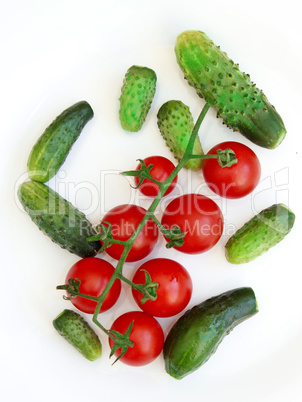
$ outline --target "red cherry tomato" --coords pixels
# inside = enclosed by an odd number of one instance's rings
[[[79,292],[85,294],[96,297],[100,296],[114,272],[114,267],[108,262],[99,258],[90,257],[80,260],[71,267],[67,274],[65,282],[67,284],[69,279],[72,278],[80,280]],[[111,308],[118,300],[121,290],[121,283],[119,279],[116,279],[105,298],[100,311],[103,312]],[[96,301],[90,300],[79,296],[71,300],[71,303],[79,310],[86,313],[93,314],[95,310],[97,303]]]
[[[187,270],[182,265],[175,261],[164,258],[157,258],[145,262],[136,272],[132,280],[136,284],[145,284],[145,270],[150,274],[152,282],[158,282],[158,287],[156,291],[157,296],[156,300],[148,300],[144,303],[140,302],[144,295],[139,291],[133,288],[132,289],[132,293],[135,300],[139,307],[145,312],[153,316],[160,317],[168,317],[173,316],[183,311],[190,301],[192,293],[192,280]]]
[[[127,351],[119,360],[126,364],[133,366],[142,366],[150,363],[156,359],[162,351],[164,342],[164,334],[162,328],[155,318],[148,314],[138,311],[130,311],[118,317],[111,326],[111,330],[115,330],[124,335],[132,321],[133,323],[132,329],[130,335],[130,340],[134,343],[134,347],[129,347]],[[109,343],[111,350],[114,346],[114,342],[109,336]],[[121,352],[121,347],[114,354],[117,358]]]
[[[160,182],[164,182],[169,176],[175,168],[174,164],[168,159],[164,157],[160,156],[152,156],[144,159],[147,168],[152,164],[153,166],[150,171],[151,176],[156,180]],[[159,186],[155,183],[148,179],[145,179],[138,189],[143,194],[149,197],[156,197],[159,191]],[[164,195],[171,193],[176,185],[177,181],[177,175],[170,185]],[[134,177],[136,187],[139,183],[140,177]],[[137,170],[141,170],[141,164],[140,162],[136,169]]]
[[[261,173],[261,166],[258,157],[250,148],[243,144],[231,141],[233,142],[224,142],[213,147],[207,154],[215,154],[218,149],[224,150],[228,148],[232,149],[235,153],[238,162],[229,167],[221,167],[219,164],[217,159],[205,159],[203,163],[203,174],[206,182],[213,192],[227,198],[240,198],[245,196],[252,192],[259,182]]]
[[[185,233],[184,244],[178,247],[174,246],[174,248],[182,252],[190,254],[195,254],[204,252],[212,248],[219,240],[223,232],[223,217],[219,207],[214,201],[204,195],[196,194],[186,194],[172,200],[167,206],[164,212],[161,223],[165,228],[170,229],[175,225],[176,225]]]
[[[112,237],[116,240],[125,241],[129,239],[147,212],[144,208],[129,204],[124,204],[111,209],[104,217],[102,222],[107,226],[105,222],[111,223],[112,228]],[[157,242],[158,238],[158,228],[154,221],[149,218],[145,225],[135,240],[131,249],[126,259],[127,262],[131,262],[141,260],[151,253]],[[115,243],[106,249],[107,254],[113,258],[119,260],[124,249],[123,245]]]

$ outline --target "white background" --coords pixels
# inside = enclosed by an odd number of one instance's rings
[[[13,1],[0,3],[1,73],[1,170],[1,329],[0,333],[1,395],[7,401],[101,400],[111,398],[129,401],[173,400],[240,401],[301,401],[299,386],[302,374],[301,269],[300,247],[301,241],[301,38],[300,11],[297,1],[184,1],[76,1]],[[165,373],[162,356],[148,366],[136,368],[126,366],[121,363],[112,366],[108,358],[109,350],[106,337],[98,332],[103,344],[103,357],[92,363],[87,361],[60,337],[53,328],[52,321],[63,309],[72,307],[55,288],[64,281],[67,270],[80,258],[61,249],[39,231],[20,207],[15,197],[17,185],[25,179],[27,158],[32,146],[49,123],[66,108],[80,100],[89,101],[96,116],[88,123],[58,175],[49,184],[85,212],[93,223],[97,223],[107,209],[119,204],[136,201],[148,207],[149,203],[130,188],[128,179],[121,177],[117,172],[136,168],[136,159],[159,153],[174,160],[158,131],[156,117],[159,107],[168,99],[180,99],[189,106],[195,120],[204,104],[186,82],[175,60],[174,47],[176,36],[186,29],[199,29],[207,33],[263,90],[283,118],[288,132],[286,139],[276,150],[264,150],[223,126],[210,109],[199,133],[205,152],[216,143],[226,140],[237,140],[249,145],[258,155],[262,165],[261,181],[254,193],[240,200],[223,200],[216,196],[204,185],[202,174],[181,172],[179,179],[180,191],[200,192],[213,198],[221,208],[225,217],[226,230],[220,242],[213,250],[198,256],[189,256],[165,248],[161,239],[150,257],[175,258],[189,270],[195,285],[190,307],[207,298],[239,286],[252,286],[256,294],[260,312],[236,328],[223,342],[214,356],[199,370],[178,382]],[[292,231],[283,242],[251,263],[234,267],[224,259],[224,245],[231,231],[239,227],[256,213],[275,202],[283,202],[296,213],[296,222]],[[133,63],[154,68],[158,76],[157,91],[145,124],[139,133],[126,133],[119,127],[118,114],[120,89],[125,72]],[[122,294],[116,306],[100,318],[107,328],[117,316],[136,307],[127,287],[123,286]],[[126,264],[124,274],[130,278],[141,263]],[[166,334],[176,318],[159,320]],[[108,256],[101,256],[114,264]]]

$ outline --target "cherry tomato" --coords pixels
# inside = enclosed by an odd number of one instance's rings
[[[196,254],[204,252],[212,248],[219,240],[223,231],[223,217],[219,207],[214,201],[204,195],[196,194],[186,194],[172,200],[167,206],[164,212],[161,223],[167,229],[171,229],[175,224],[185,233],[184,244],[181,246],[174,246],[174,248],[182,252],[190,254]]]
[[[144,303],[140,303],[144,296],[141,292],[132,288],[132,293],[135,300],[139,307],[145,312],[153,316],[160,317],[168,317],[173,316],[183,311],[190,301],[192,293],[192,280],[187,270],[179,263],[170,259],[162,258],[157,258],[145,262],[136,272],[132,280],[136,284],[145,284],[145,270],[150,274],[152,282],[158,282],[158,287],[156,291],[157,296],[156,300],[148,300]]]
[[[164,157],[160,156],[152,156],[144,159],[147,168],[152,164],[153,166],[150,171],[151,176],[157,181],[164,182],[173,171],[175,168],[174,164],[168,159]],[[149,197],[156,197],[159,191],[159,186],[155,183],[148,179],[145,179],[138,189],[143,194]],[[164,195],[166,195],[172,192],[177,183],[177,175],[170,185]],[[138,185],[140,178],[138,177],[134,177],[135,184]],[[140,162],[136,169],[137,170],[141,170],[141,164]]]
[[[129,339],[134,343],[134,347],[129,347],[127,351],[120,359],[124,364],[135,366],[142,366],[150,363],[156,359],[162,351],[164,342],[164,334],[162,328],[155,318],[150,315],[140,311],[130,311],[118,317],[111,326],[111,330],[115,330],[124,335],[132,321],[133,324]],[[114,346],[114,342],[109,336],[109,343],[111,350]],[[117,358],[121,352],[121,348],[118,348],[114,354]]]
[[[69,279],[73,278],[81,281],[79,288],[79,292],[85,294],[96,297],[100,296],[114,272],[115,268],[108,262],[99,258],[89,257],[78,261],[71,267],[67,274],[65,282],[67,284]],[[100,311],[103,312],[111,308],[118,300],[121,290],[121,283],[119,279],[116,279],[105,298]],[[96,301],[90,300],[79,296],[71,300],[72,304],[81,311],[86,313],[93,314],[95,310],[97,303]]]
[[[103,223],[107,226],[105,222],[109,222],[112,227],[112,237],[116,240],[125,241],[129,239],[147,212],[144,208],[129,204],[123,204],[112,209],[103,217]],[[131,262],[140,260],[146,257],[152,251],[156,244],[158,239],[158,227],[150,217],[135,240],[131,249],[126,259],[127,262]],[[115,243],[106,249],[107,254],[113,258],[119,260],[124,249],[123,245]]]
[[[213,192],[227,198],[240,198],[245,196],[252,192],[259,182],[261,173],[261,166],[258,157],[250,148],[243,144],[231,141],[219,144],[213,147],[207,154],[215,154],[218,149],[224,150],[228,148],[232,149],[235,153],[238,162],[229,167],[221,167],[219,164],[217,159],[205,159],[203,163],[203,174],[206,182]]]

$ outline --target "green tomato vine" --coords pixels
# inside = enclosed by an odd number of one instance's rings
[[[98,252],[103,251],[113,243],[117,243],[123,245],[124,249],[115,269],[114,273],[100,296],[94,297],[80,293],[79,288],[80,282],[73,278],[65,285],[58,285],[57,289],[65,290],[71,295],[68,297],[64,296],[65,299],[69,300],[78,296],[96,301],[97,305],[93,315],[92,320],[106,335],[114,340],[115,345],[111,352],[110,358],[117,349],[121,348],[121,353],[114,363],[124,355],[129,347],[134,347],[129,337],[131,332],[132,322],[124,334],[117,333],[116,331],[108,330],[102,325],[98,318],[103,302],[116,279],[120,279],[132,287],[144,294],[143,300],[147,301],[148,299],[155,300],[156,296],[157,283],[153,282],[149,274],[145,272],[145,284],[141,285],[135,284],[124,277],[122,273],[124,264],[134,242],[146,223],[150,218],[157,224],[160,230],[169,240],[166,247],[181,246],[183,243],[185,235],[177,225],[169,230],[164,228],[155,216],[155,211],[168,188],[179,172],[190,159],[201,158],[201,159],[216,158],[221,167],[230,167],[237,162],[236,156],[232,150],[228,149],[224,151],[218,150],[216,155],[194,155],[192,152],[194,143],[201,125],[210,106],[207,102],[203,108],[195,124],[186,149],[184,155],[168,178],[162,182],[157,181],[151,176],[150,172],[152,165],[148,167],[142,162],[140,171],[129,171],[121,173],[126,176],[135,176],[140,178],[137,189],[145,179],[151,180],[159,186],[159,191],[140,223],[127,241],[119,241],[114,239],[111,234],[112,230],[110,225],[106,226],[102,224],[97,227],[100,233],[89,238],[88,241],[102,241],[102,246]]]

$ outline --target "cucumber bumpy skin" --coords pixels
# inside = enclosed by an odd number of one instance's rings
[[[156,74],[151,68],[134,65],[128,69],[125,75],[121,91],[120,102],[119,117],[122,128],[131,132],[138,132],[141,128],[145,120],[151,106],[152,101],[155,94],[157,78]]]
[[[236,264],[240,264],[249,262],[266,252],[272,247],[284,239],[286,235],[290,232],[294,224],[295,216],[293,212],[283,204],[275,204],[263,210],[257,215],[250,220],[229,239],[225,246],[226,259],[231,263]]]
[[[170,100],[163,104],[159,110],[157,116],[159,129],[162,136],[165,140],[167,145],[170,149],[177,160],[180,161],[184,154],[194,127],[193,117],[188,106],[178,100]],[[184,167],[190,170],[196,171],[202,169],[202,159],[191,159]],[[196,155],[203,155],[204,154],[198,135],[194,143],[194,144],[192,153]]]
[[[49,181],[57,172],[64,162],[73,145],[79,136],[87,122],[93,117],[93,111],[90,105],[85,101],[80,101],[64,111],[49,125],[33,147],[28,159],[27,166],[30,179],[43,183]]]
[[[258,312],[258,307],[254,292],[251,288],[245,287],[232,290],[211,298],[195,306],[180,317],[173,326],[167,336],[163,349],[166,372],[176,379],[181,379],[195,371],[209,359],[216,351],[219,345],[224,338],[234,327],[253,315]]]
[[[241,72],[236,64],[209,39],[204,32],[191,30],[181,33],[176,40],[175,50],[177,61],[189,84],[194,87],[198,95],[217,110],[217,117],[221,117],[226,125],[234,131],[238,131],[251,141],[260,146],[271,149],[277,147],[285,137],[286,131],[284,124],[280,116],[264,94],[251,81],[249,75]]]
[[[18,189],[17,195],[24,209],[28,214],[32,220],[44,234],[48,236],[51,240],[70,252],[75,254],[83,258],[94,256],[100,248],[100,242],[88,242],[86,239],[91,236],[94,236],[96,233],[86,216],[61,196],[45,184],[33,181],[29,181],[21,184]]]
[[[53,320],[53,324],[58,333],[62,336],[82,354],[86,358],[91,361],[93,361],[101,357],[102,353],[102,346],[100,341],[97,335],[84,319],[77,313],[71,310],[66,309],[61,313]]]

